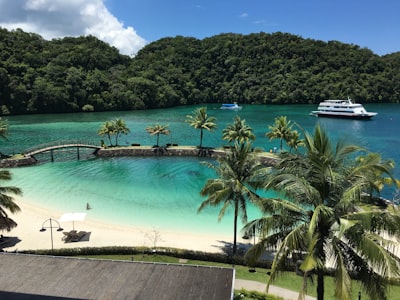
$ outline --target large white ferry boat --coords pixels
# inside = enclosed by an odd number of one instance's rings
[[[369,119],[378,114],[375,112],[367,112],[363,105],[358,103],[354,103],[349,97],[347,100],[326,100],[320,103],[317,110],[310,113],[312,115],[320,117],[344,118],[355,119]]]

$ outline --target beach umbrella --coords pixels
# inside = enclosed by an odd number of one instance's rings
[[[73,227],[73,231],[74,229],[74,222],[77,221],[82,221],[85,219],[86,215],[86,213],[81,213],[73,212],[71,213],[67,213],[63,214],[59,220],[59,222],[71,222],[72,220]]]

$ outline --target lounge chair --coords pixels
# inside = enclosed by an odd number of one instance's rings
[[[77,232],[76,230],[73,230],[69,232],[64,232],[64,236],[62,239],[63,241],[67,243],[70,242],[77,242],[81,240],[87,233],[86,231],[81,231]]]
[[[72,242],[77,242],[81,240],[87,233],[86,231],[81,231],[76,234],[74,236],[71,241]]]
[[[77,232],[76,230],[72,230],[68,232],[63,232],[64,236],[62,238],[63,241],[68,242],[74,234],[78,233]]]

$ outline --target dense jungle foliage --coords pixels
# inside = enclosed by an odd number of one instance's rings
[[[351,98],[362,103],[400,101],[400,52],[382,56],[376,55],[369,49],[336,41],[323,42],[285,33],[222,34],[201,40],[189,37],[164,38],[144,46],[134,58],[119,54],[118,50],[92,36],[74,38],[70,37],[48,41],[36,34],[25,32],[19,29],[11,31],[0,28],[0,98],[1,114],[54,113],[65,112],[123,110],[158,108],[203,103],[238,102],[242,104],[255,103],[267,104],[316,103],[328,98]]]

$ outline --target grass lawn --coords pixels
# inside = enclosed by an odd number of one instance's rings
[[[232,265],[220,263],[192,260],[181,260],[170,256],[141,254],[139,255],[112,255],[90,256],[81,256],[87,258],[122,260],[130,260],[148,262],[172,263],[181,264],[187,264],[226,267],[232,267]],[[241,279],[258,281],[266,284],[268,277],[267,273],[269,269],[256,268],[256,272],[253,273],[249,272],[249,267],[237,265],[235,267],[237,279]],[[302,284],[302,277],[292,272],[286,272],[274,281],[273,285],[295,291],[299,291]],[[325,278],[325,300],[334,300],[334,286],[333,277],[327,276]],[[392,285],[391,284],[388,295],[388,299],[395,300],[400,300],[400,286]],[[358,299],[358,294],[360,290],[360,286],[358,282],[354,280],[352,283],[353,288],[352,299]],[[316,289],[314,285],[309,285],[309,290],[308,295],[316,297]],[[369,299],[361,290],[361,299]]]

